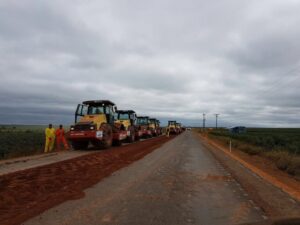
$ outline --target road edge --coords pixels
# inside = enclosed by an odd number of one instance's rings
[[[245,167],[251,171],[255,174],[263,179],[272,185],[278,188],[287,194],[292,198],[300,202],[300,190],[296,190],[292,188],[289,187],[279,180],[273,177],[267,173],[260,169],[250,164],[236,155],[235,155],[227,150],[222,146],[203,136],[199,134],[197,134],[199,138],[205,142],[207,144],[212,146],[225,153],[226,155],[242,164]]]

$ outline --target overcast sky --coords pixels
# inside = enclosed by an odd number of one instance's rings
[[[108,99],[115,102],[119,109],[133,109],[140,115],[147,115],[165,120],[172,119],[182,121],[187,125],[197,125],[202,123],[202,113],[206,112],[208,125],[214,125],[214,114],[219,112],[220,126],[240,125],[274,127],[300,127],[300,0],[254,0],[250,1],[232,0],[213,1],[195,0],[184,1],[178,0],[121,0],[117,1],[83,0],[53,0],[49,1],[29,0],[0,0],[0,123],[31,124],[63,123],[68,124],[73,122],[76,105],[84,100],[97,99]]]

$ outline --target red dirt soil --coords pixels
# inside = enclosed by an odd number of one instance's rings
[[[8,174],[0,177],[0,220],[2,225],[17,225],[39,214],[48,209],[65,201],[84,197],[84,190],[99,182],[103,178],[141,158],[159,147],[164,143],[172,139],[164,136],[144,141],[125,146],[112,148],[76,158],[48,165]]]

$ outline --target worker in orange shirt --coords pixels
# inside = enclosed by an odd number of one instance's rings
[[[69,150],[69,147],[65,137],[65,133],[64,129],[62,125],[61,126],[60,124],[59,129],[57,129],[55,133],[56,139],[56,144],[57,150],[60,150],[61,144],[62,142],[63,144],[65,149],[68,150]]]
[[[52,126],[52,124],[49,124],[48,128],[45,129],[45,135],[46,139],[45,143],[45,147],[44,151],[45,153],[50,152],[52,151],[54,147],[55,137],[55,130]]]

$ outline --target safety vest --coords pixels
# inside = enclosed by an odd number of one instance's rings
[[[55,136],[55,129],[53,128],[46,128],[45,131],[46,138],[54,138]]]
[[[65,132],[63,128],[61,129],[57,129],[55,133],[56,137],[58,138],[62,138],[64,136]]]

